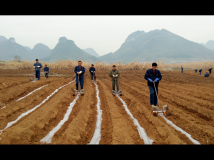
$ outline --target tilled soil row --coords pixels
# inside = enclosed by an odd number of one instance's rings
[[[23,117],[16,123],[2,132],[0,144],[37,144],[46,134],[50,130],[61,120],[66,112],[69,105],[74,97],[72,96],[73,92],[72,91],[75,85],[75,81],[67,86],[61,89],[57,92],[48,100],[38,108],[34,111]],[[39,94],[41,95],[34,98],[39,100],[38,104],[32,103],[28,106],[26,103],[25,101],[29,101],[35,97],[29,97],[23,100],[22,104],[18,104],[27,106],[22,112],[23,113],[41,103],[41,101],[51,94],[55,90],[71,81],[72,80],[65,80],[63,81],[59,81],[49,85],[49,87],[43,89],[42,92],[44,94]],[[8,119],[8,115],[5,116],[4,123],[1,123],[1,130],[6,124],[5,122],[13,121],[19,116],[21,111],[17,110],[20,112],[19,114],[13,113]],[[6,109],[3,113],[7,114]],[[19,101],[16,103],[20,103]]]
[[[101,108],[103,112],[103,121],[101,126],[104,124],[101,131],[101,137],[100,144],[144,144],[143,140],[141,139],[136,126],[135,126],[133,121],[130,117],[126,112],[123,106],[121,101],[115,96],[114,98],[112,94],[111,83],[112,82],[103,82],[101,79],[99,82],[99,87],[101,91]],[[102,105],[102,101],[104,98],[104,105]]]
[[[175,104],[175,101],[170,100],[173,99],[175,100],[170,94],[166,95],[162,92],[159,89],[159,92],[160,96],[159,96],[161,104],[165,104],[169,105],[172,115],[167,117],[167,118],[179,127],[183,129],[185,131],[192,135],[193,138],[197,140],[201,143],[204,144],[208,144],[213,142],[213,132],[212,130],[213,126],[213,122],[208,120],[205,117],[205,119],[198,114],[193,114],[190,110],[186,110],[185,107],[180,108],[180,107]],[[149,98],[149,89],[141,89],[144,90],[143,92],[139,90],[139,86],[135,86],[135,84],[133,81],[131,84],[127,85],[126,83],[122,82],[126,87],[124,88],[128,88],[128,86],[132,86],[128,89],[132,90],[136,90],[136,91],[131,93],[135,94],[137,92],[138,96],[138,100],[141,100],[143,96],[148,98],[146,100],[149,107],[150,109]],[[179,100],[182,100],[180,99],[176,99],[176,100],[179,104]],[[145,94],[145,90],[147,90],[146,92]],[[186,104],[185,102],[184,105]]]

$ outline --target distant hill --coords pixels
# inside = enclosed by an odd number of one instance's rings
[[[162,60],[167,63],[195,61],[211,60],[214,59],[214,51],[211,50],[197,43],[188,40],[182,37],[168,31],[164,29],[160,30],[154,30],[146,33],[143,31],[137,31],[129,35],[125,41],[117,51],[111,54],[104,55],[99,57],[99,60],[109,63],[112,62],[112,63],[121,61],[127,63],[125,62],[138,61],[155,61]]]
[[[34,59],[40,59],[46,57],[50,54],[51,50],[49,47],[41,43],[37,43],[39,44],[36,44],[32,50],[31,49],[30,53]]]
[[[209,49],[213,50],[214,52],[214,41],[213,40],[209,40],[206,44],[200,43],[202,45],[208,48]]]
[[[23,46],[29,51],[31,51],[31,48],[27,46]]]
[[[83,51],[98,58],[99,56],[95,50],[91,48],[85,48],[87,49],[82,49]]]
[[[70,40],[69,40],[65,37],[61,37],[60,39],[59,37],[59,42],[57,44],[54,49],[52,49],[49,55],[50,56],[44,57],[46,58],[41,58],[40,61],[47,61],[64,60],[68,60],[70,58],[72,60],[78,60],[91,61],[92,63],[99,60],[96,57],[89,54],[85,52],[75,45],[74,41]]]
[[[10,38],[10,39],[5,41],[1,43],[0,44],[0,60],[8,61],[15,58],[13,57],[16,55],[17,55],[21,57],[21,60],[33,60],[33,56],[32,58],[29,52],[26,48],[21,45],[16,43],[14,38]]]
[[[7,40],[4,36],[0,36],[0,43],[1,43],[5,41],[7,41]]]

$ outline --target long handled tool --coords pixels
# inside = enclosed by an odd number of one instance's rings
[[[159,106],[159,110],[157,111],[153,111],[153,115],[156,116],[157,116],[158,113],[163,113],[165,115],[169,116],[171,113],[169,110],[168,106],[166,105],[163,106],[163,110],[161,110],[160,105],[160,103],[158,99],[158,95],[156,90],[155,81],[153,81],[154,86],[156,94],[157,100],[157,102]]]
[[[93,73],[94,83],[96,83],[95,78],[95,72],[93,70]]]

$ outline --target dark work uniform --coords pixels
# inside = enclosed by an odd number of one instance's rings
[[[74,71],[76,74],[76,90],[78,90],[78,85],[80,80],[81,89],[83,89],[83,87],[84,77],[85,69],[82,65],[80,69],[79,67],[80,66],[76,66],[74,70]],[[78,75],[79,74],[76,73],[80,71],[82,71],[82,73]],[[78,77],[79,75],[79,80],[78,82]]]
[[[143,77],[147,80],[147,84],[149,88],[150,92],[150,103],[151,105],[155,105],[156,107],[157,103],[157,97],[155,91],[154,85],[153,82],[149,82],[148,78],[149,78],[153,81],[157,78],[160,80],[156,82],[155,81],[155,85],[157,94],[158,96],[158,86],[159,82],[162,78],[162,76],[159,70],[155,69],[155,71],[154,73],[152,69],[148,69],[145,74],[145,77]]]
[[[91,79],[92,81],[94,76],[94,81],[96,81],[95,68],[94,67],[90,67],[89,71],[91,76]]]

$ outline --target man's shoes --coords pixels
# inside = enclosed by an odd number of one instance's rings
[[[151,105],[153,111],[156,111],[160,109],[156,106],[154,105],[153,105]]]

